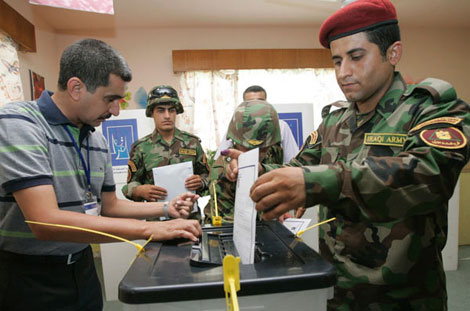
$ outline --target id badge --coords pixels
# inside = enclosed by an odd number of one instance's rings
[[[84,205],[84,210],[86,214],[96,216],[100,215],[100,207],[97,201],[97,198],[91,192],[87,192],[86,195],[86,197]]]

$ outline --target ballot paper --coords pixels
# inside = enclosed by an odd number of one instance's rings
[[[257,178],[258,176],[259,148],[256,148],[240,155],[238,159],[238,173],[235,198],[234,215],[233,240],[237,251],[240,257],[242,264],[254,264],[255,247],[256,225],[256,217],[257,213],[255,209],[255,204],[249,196],[251,187]]]
[[[168,195],[163,199],[158,201],[169,201],[179,195],[186,192],[195,192],[188,190],[185,186],[185,179],[188,177],[193,175],[193,165],[192,161],[183,162],[154,168],[153,169],[154,184],[158,186],[162,187],[166,189]],[[193,211],[197,211],[197,205],[195,203]]]
[[[312,219],[290,218],[286,218],[288,219],[284,219],[283,225],[288,229],[294,234],[296,234],[301,230],[305,230],[308,226],[311,220]]]

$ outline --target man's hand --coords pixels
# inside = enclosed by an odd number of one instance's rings
[[[173,240],[171,239],[181,238],[190,240],[196,242],[198,241],[198,236],[202,235],[202,230],[197,220],[175,219],[169,221],[147,222],[150,226],[151,233],[153,236],[153,240],[158,241]]]
[[[187,177],[185,180],[185,186],[188,190],[195,191],[199,189],[203,186],[203,183],[201,177],[198,175],[194,175]]]
[[[226,176],[227,179],[232,182],[236,182],[238,173],[238,157],[244,152],[234,149],[227,149],[221,151],[221,155],[227,157],[228,163],[225,164]]]
[[[300,207],[294,210],[295,219],[296,218],[300,218],[305,214],[306,210],[306,208],[304,207]]]
[[[170,201],[168,205],[168,214],[173,218],[188,218],[193,208],[194,203],[199,197],[198,195],[188,192],[178,196]]]
[[[292,218],[293,217],[291,213],[289,212],[287,212],[278,217],[278,221],[281,223],[283,223],[285,219],[290,218]]]
[[[273,170],[263,175],[256,180],[250,190],[250,196],[256,204],[256,209],[263,212],[263,219],[267,220],[276,218],[282,215],[287,211],[304,206],[306,198],[305,195],[305,184],[302,169],[297,167],[286,167]]]
[[[167,190],[164,188],[158,186],[147,184],[143,185],[141,185],[136,187],[133,192],[133,198],[140,199],[144,199],[149,202],[155,202],[158,200],[164,200],[167,195]]]

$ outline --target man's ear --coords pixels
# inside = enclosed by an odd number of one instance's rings
[[[80,100],[83,93],[84,92],[86,92],[86,87],[84,83],[78,78],[77,77],[73,77],[68,80],[67,85],[67,91],[72,99],[75,101],[79,101]]]
[[[401,41],[395,41],[387,50],[387,58],[391,65],[396,66],[400,60],[402,55],[402,45]]]

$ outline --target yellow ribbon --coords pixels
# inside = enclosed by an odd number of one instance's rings
[[[298,231],[296,235],[298,237],[299,237],[304,233],[307,231],[312,229],[323,224],[330,222],[336,219],[335,217],[328,219],[324,221],[318,223],[307,228],[303,230]]]
[[[57,227],[84,231],[93,233],[113,238],[130,244],[135,246],[138,250],[138,254],[145,251],[144,247],[152,240],[153,236],[153,235],[149,238],[143,246],[137,243],[133,242],[121,237],[107,233],[91,229],[75,226],[66,225],[60,224],[56,224],[48,223],[33,221],[25,220],[26,223],[41,225]]]
[[[222,224],[222,217],[220,216],[218,216],[218,211],[217,198],[216,191],[215,182],[211,185],[213,185],[214,199],[215,212],[215,216],[212,219],[212,225],[215,226],[221,226]]]

